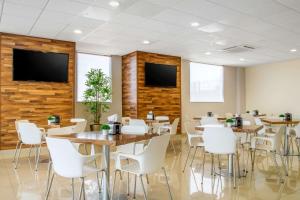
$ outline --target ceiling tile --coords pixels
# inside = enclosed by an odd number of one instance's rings
[[[48,0],[5,0],[6,3],[15,3],[21,5],[29,6],[37,8],[43,8],[45,5],[47,1]]]
[[[37,8],[29,6],[27,6],[15,3],[11,3],[5,2],[4,5],[3,13],[8,15],[17,17],[32,18],[37,18],[40,13],[42,9],[41,8]]]
[[[138,1],[131,6],[125,10],[125,12],[130,14],[139,16],[144,17],[152,17],[158,14],[164,10],[166,8],[157,4],[153,4],[153,3],[146,1],[141,1],[143,0],[139,1]]]
[[[88,8],[89,6],[89,5],[77,2],[70,0],[50,0],[48,4],[47,5],[46,10],[57,11],[58,11],[70,14],[76,14],[76,15],[82,12]]]
[[[18,34],[22,34],[24,35],[28,33],[32,26],[35,20],[34,18],[17,17],[13,15],[3,14],[1,20],[0,27],[0,31],[3,32],[14,33]]]
[[[211,21],[203,19],[193,15],[186,13],[174,10],[175,9],[166,9],[157,15],[153,17],[153,19],[175,25],[186,27],[190,27],[191,22],[195,22],[199,23],[199,26],[204,26],[210,23],[211,23]]]

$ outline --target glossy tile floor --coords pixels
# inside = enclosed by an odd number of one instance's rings
[[[188,167],[184,174],[182,171],[188,149],[188,145],[184,144],[185,138],[181,137],[176,139],[176,155],[171,148],[168,149],[166,161],[166,167],[173,196],[175,200],[202,199],[253,199],[257,200],[274,199],[295,199],[300,200],[300,162],[297,157],[290,158],[289,177],[285,177],[284,184],[280,183],[271,156],[267,157],[265,152],[257,155],[256,165],[253,173],[248,166],[249,172],[246,178],[237,179],[237,188],[233,190],[232,179],[227,177],[210,176],[210,159],[209,155],[205,166],[204,181],[201,186],[201,169],[202,157],[201,149],[197,154],[192,168]],[[21,158],[19,168],[15,171],[13,167],[12,159],[0,159],[0,199],[7,200],[21,199],[24,200],[35,200],[44,199],[45,189],[46,185],[47,163],[41,163],[37,173],[34,172],[34,158]],[[164,177],[162,171],[149,176],[150,185],[144,181],[148,195],[148,199],[159,200],[165,200],[169,199]],[[55,177],[49,199],[71,199],[71,180],[60,177]],[[133,199],[133,177],[130,181],[130,196],[127,196],[127,176],[123,173],[123,181],[117,180],[114,199]],[[89,176],[86,181],[86,187],[87,199],[99,199],[99,195],[96,180],[96,176]],[[143,194],[139,182],[137,182],[137,199],[143,199]],[[78,179],[75,184],[76,197],[78,198],[80,182]],[[226,167],[226,157],[222,159],[222,167]],[[46,159],[46,155],[41,158]]]

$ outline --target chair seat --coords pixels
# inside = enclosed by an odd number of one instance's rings
[[[128,164],[124,164],[120,167],[122,171],[127,172],[138,175],[140,174],[140,167],[138,163],[139,162],[133,161]]]
[[[92,167],[85,165],[83,168],[83,176],[85,177],[89,175],[90,174],[98,172],[102,170],[103,169],[97,169],[99,168]]]
[[[261,150],[268,151],[268,152],[272,151],[272,146],[271,145],[263,144],[256,144],[255,147],[256,150]]]

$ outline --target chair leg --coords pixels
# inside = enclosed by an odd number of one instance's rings
[[[254,171],[255,157],[256,150],[254,150],[256,149],[252,150],[252,155],[251,153],[252,157],[251,155],[252,159],[252,161],[251,159],[252,163],[251,165],[252,167],[252,171]]]
[[[47,178],[47,182],[46,186],[48,189],[49,186],[51,173],[52,167],[52,162],[53,161],[49,160],[48,167]]]
[[[31,157],[32,145],[30,145],[30,150],[29,151],[28,158],[30,158]]]
[[[51,177],[50,183],[48,189],[47,187],[46,198],[44,199],[48,200],[49,195],[52,185],[55,174],[53,173]]]
[[[19,148],[18,153],[15,164],[15,169],[17,169],[20,155],[21,154],[22,146],[23,142],[22,144],[21,142]]]
[[[211,175],[215,174],[214,173],[214,156],[215,155],[211,154]]]
[[[184,167],[182,171],[184,173],[188,160],[190,153],[190,152],[192,148],[193,147],[189,147],[188,155],[187,156]]]
[[[134,188],[133,199],[136,199],[136,187],[137,175],[134,175]]]
[[[75,198],[74,189],[74,178],[72,178],[72,200],[76,199]]]
[[[286,176],[288,176],[288,170],[285,163],[282,155],[279,155],[283,166],[284,171]],[[287,159],[288,159],[288,158],[287,157]]]
[[[146,178],[147,184],[149,184],[149,178],[147,173],[145,176]]]
[[[280,180],[280,182],[283,182],[282,179],[283,181],[281,171],[277,162],[276,157],[276,153],[275,152],[271,152],[273,160],[274,163],[278,172]]]
[[[147,200],[147,197],[145,189],[143,182],[142,175],[140,175],[140,181],[142,186],[144,197],[145,200]]]
[[[171,200],[173,200],[173,199],[170,187],[167,176],[165,168],[163,167],[162,169],[164,173],[167,185],[169,193],[169,196]]]
[[[191,167],[192,167],[195,156],[198,148],[196,146],[195,149],[192,159],[190,166]]]
[[[236,157],[237,156],[233,155],[233,175],[234,189],[236,188]]]
[[[41,143],[38,148],[37,146],[37,155],[36,158],[37,156],[36,161],[35,171],[39,170],[38,169],[39,160],[40,156],[41,147]]]
[[[84,177],[80,178],[82,179],[82,185],[83,199],[85,200],[86,198],[85,188],[85,184]]]
[[[113,182],[112,187],[111,196],[111,200],[113,199],[114,191],[116,179],[116,177],[118,170],[115,170]]]
[[[15,154],[14,152],[13,162],[17,161],[16,160],[16,157],[18,152],[19,146],[21,143],[21,141],[18,141],[16,145]]]
[[[202,173],[201,184],[203,184],[204,171],[205,163],[205,156],[206,154],[204,149],[203,156],[202,169]]]
[[[174,152],[176,155],[176,151],[175,146],[173,140],[171,140],[171,144]]]

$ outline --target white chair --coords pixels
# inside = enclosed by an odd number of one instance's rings
[[[201,116],[200,124],[203,125],[211,125],[220,124],[217,118],[215,117],[211,117],[203,116],[202,118]]]
[[[129,123],[130,117],[122,117],[121,121],[122,125],[129,125]]]
[[[295,141],[298,152],[299,155],[300,153],[300,124],[298,124],[290,130],[290,135],[294,135],[295,137]],[[292,133],[293,132],[295,133]]]
[[[132,126],[141,126],[145,128],[146,130],[147,128],[147,133],[149,131],[149,127],[148,126],[145,122],[144,120],[140,119],[129,119],[129,125]]]
[[[24,122],[29,123],[29,120],[16,120],[15,122],[15,126],[18,138],[18,142],[17,142],[15,151],[14,155],[13,162],[15,162],[18,149],[19,149],[19,145],[21,145],[22,141],[21,142],[21,137],[19,131],[19,123]],[[30,156],[32,146],[30,147],[29,158]]]
[[[126,144],[124,145],[117,146],[117,150],[116,151],[111,153],[111,159],[112,159],[116,160],[118,155],[121,153],[129,154],[133,154],[132,155],[141,153],[144,149],[145,145],[145,141],[141,141],[139,142]],[[121,131],[122,134],[137,135],[143,135],[147,133],[149,131],[144,127],[146,126],[140,126],[128,125],[124,125],[126,126],[122,126]],[[128,174],[128,194],[129,192],[129,172]],[[148,184],[149,182],[148,177],[146,175],[147,179]],[[134,198],[135,196],[135,191],[134,193]],[[129,164],[129,160],[127,160],[128,162]]]
[[[272,156],[274,163],[276,166],[279,172],[280,179],[282,182],[282,176],[280,172],[280,168],[279,167],[276,159],[276,155],[278,155],[280,158],[286,175],[288,175],[288,174],[282,154],[282,138],[284,137],[285,133],[285,127],[283,126],[281,126],[278,131],[279,132],[275,133],[273,137],[265,137],[261,136],[253,137],[251,141],[251,150],[253,155],[252,158],[252,171],[254,170],[255,156],[255,152],[258,150],[260,150],[268,152],[272,154]],[[259,143],[259,141],[263,141],[268,143]]]
[[[87,122],[87,120],[82,118],[73,118],[70,120],[71,121],[69,122],[76,123],[73,127],[72,125],[73,129],[73,132],[76,133],[84,132],[86,128]]]
[[[213,164],[214,155],[218,155],[219,169],[221,175],[221,169],[219,156],[222,155],[228,155],[233,158],[232,159],[233,165],[232,171],[233,169],[233,175],[234,189],[236,186],[236,171],[235,166],[237,162],[235,156],[237,152],[236,147],[237,137],[233,132],[231,128],[227,127],[209,127],[204,129],[203,136],[204,143],[205,149],[205,151],[211,154],[212,156],[212,166]],[[205,152],[203,156],[202,173],[202,179],[201,183],[203,184],[204,169],[205,161]]]
[[[156,122],[152,123],[152,130],[153,128],[152,132],[155,133],[157,133],[160,126],[169,125],[170,123],[170,121],[168,120],[170,120],[168,116],[156,116],[155,118]]]
[[[43,143],[42,139],[43,133],[40,128],[37,127],[34,123],[24,122],[18,122],[17,124],[17,128],[19,135],[20,139],[19,143],[19,147],[16,151],[15,154],[17,154],[16,160],[15,163],[15,169],[17,168],[20,155],[22,147],[22,144],[35,146],[36,153],[35,156],[35,171],[37,171],[38,167],[40,152],[42,143]]]
[[[165,133],[165,132],[169,132],[171,136],[172,135],[176,135],[177,133],[177,129],[179,121],[179,118],[176,118],[171,125],[167,125],[161,126],[159,127],[158,132],[159,135]],[[176,153],[176,151],[173,140],[170,140],[170,142],[172,146],[174,153]]]
[[[48,199],[51,188],[53,181],[55,173],[56,174],[63,177],[72,179],[72,195],[74,200],[74,179],[79,177],[82,181],[79,200],[80,199],[83,192],[85,200],[85,182],[84,180],[86,176],[92,173],[97,173],[103,170],[97,168],[88,166],[87,163],[96,158],[96,155],[91,155],[87,156],[85,155],[81,155],[74,147],[70,141],[66,139],[62,139],[46,137],[47,144],[53,164],[53,168],[54,172],[51,176],[49,187],[47,185],[46,200]],[[99,189],[100,187],[99,180],[97,175],[97,181]]]
[[[132,174],[136,177],[139,176],[140,180],[143,190],[145,200],[147,199],[147,195],[145,189],[142,177],[147,174],[151,174],[156,172],[161,169],[163,170],[166,180],[168,188],[170,199],[172,199],[172,196],[164,166],[164,162],[167,148],[170,138],[170,134],[166,134],[152,138],[147,146],[144,151],[140,153],[135,155],[131,154],[126,154],[120,153],[117,158],[117,167],[115,172],[112,193],[112,197],[114,193],[114,188],[116,177],[117,172],[127,172]],[[128,164],[121,164],[121,159],[124,158],[131,159],[135,161]]]
[[[197,131],[196,132],[194,123],[190,122],[185,122],[184,124],[185,130],[187,134],[189,149],[187,157],[184,166],[183,171],[184,173],[187,164],[190,153],[192,148],[195,148],[194,154],[192,158],[190,166],[192,166],[196,153],[196,152],[198,148],[202,148],[204,149],[204,145],[202,137],[202,132]],[[205,153],[204,151],[202,152]]]

